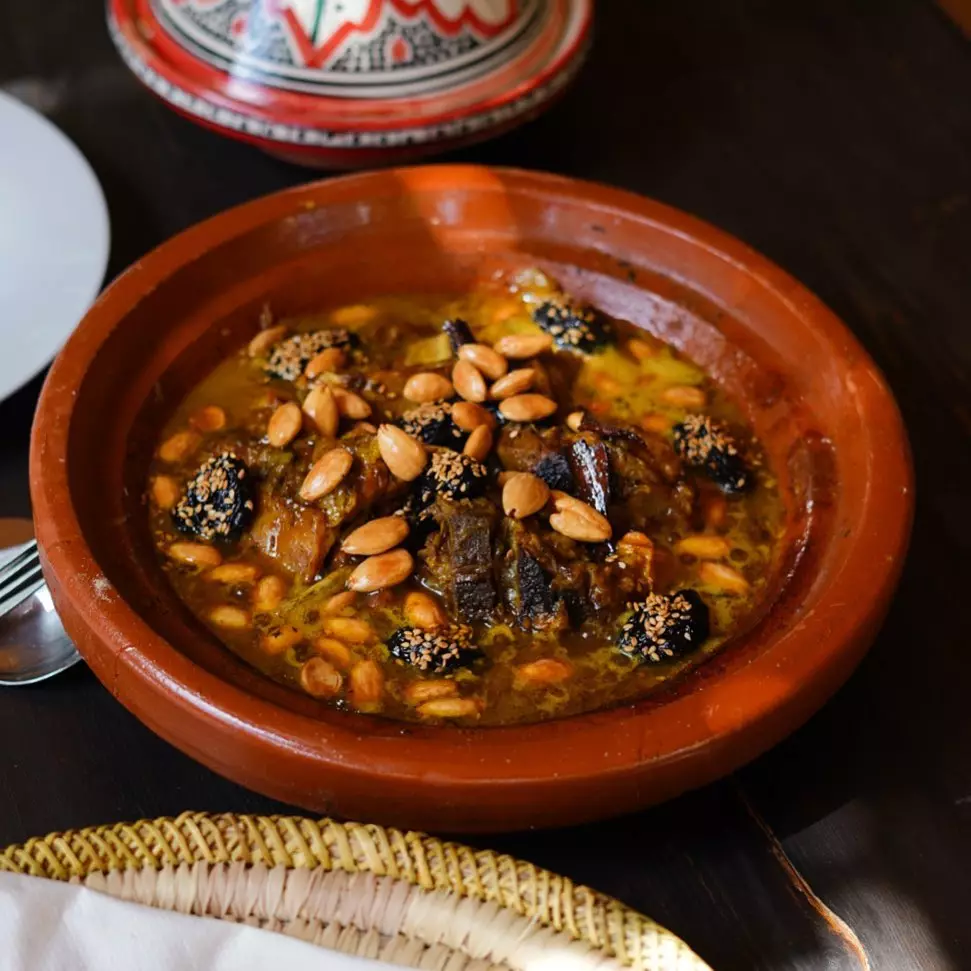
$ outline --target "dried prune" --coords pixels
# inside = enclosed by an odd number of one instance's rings
[[[445,628],[429,629],[406,627],[397,629],[386,642],[392,656],[403,663],[413,666],[422,672],[443,673],[471,664],[482,656],[480,651],[471,644],[472,629],[464,625],[453,625]]]
[[[621,627],[617,639],[617,645],[621,651],[642,662],[656,663],[676,658],[697,649],[709,635],[709,609],[695,590],[683,589],[671,595],[651,594],[643,601],[635,605],[632,612]]]
[[[244,462],[231,452],[224,452],[207,460],[187,484],[185,492],[173,510],[172,515],[176,527],[181,531],[208,541],[219,539],[235,540],[252,521],[255,507],[255,489],[253,480]]]
[[[295,334],[275,344],[271,350],[265,365],[266,372],[272,376],[294,382],[303,372],[309,362],[322,351],[332,347],[347,348],[352,345],[353,335],[343,327]]]
[[[723,425],[704,415],[690,415],[673,428],[674,449],[688,466],[702,471],[726,493],[735,494],[748,490],[753,485],[753,476],[735,441]]]
[[[465,454],[448,450],[440,450],[433,453],[427,467],[417,481],[416,495],[418,508],[423,509],[432,504],[436,498],[455,499],[470,499],[478,497],[485,489],[488,482],[487,468],[481,463]]]
[[[533,319],[541,328],[552,336],[557,347],[589,353],[600,348],[607,342],[609,335],[606,321],[593,309],[588,307],[572,306],[566,303],[552,302],[545,302],[533,311]]]
[[[468,436],[454,422],[451,416],[451,404],[446,402],[430,404],[422,404],[404,413],[399,420],[400,427],[409,434],[430,445],[437,445],[450,448],[460,448]]]

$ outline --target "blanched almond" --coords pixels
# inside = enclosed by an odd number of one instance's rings
[[[287,327],[281,324],[262,330],[252,338],[247,347],[247,352],[250,357],[264,357],[270,349],[286,335]]]
[[[252,564],[242,563],[224,563],[209,570],[205,575],[205,579],[215,582],[236,586],[252,584],[258,579],[260,571],[258,567]]]
[[[418,707],[418,714],[424,718],[455,718],[472,717],[480,714],[480,705],[476,700],[465,698],[439,698],[425,702]]]
[[[213,547],[202,543],[188,542],[174,542],[168,548],[169,556],[179,562],[193,566],[210,568],[218,566],[222,561],[222,555]]]
[[[310,419],[312,424],[319,433],[325,437],[330,438],[336,437],[339,425],[340,416],[335,397],[330,387],[325,385],[313,387],[303,402],[303,411]]]
[[[518,360],[531,358],[550,349],[553,342],[551,335],[542,333],[534,334],[519,334],[507,335],[499,339],[493,346],[496,351],[508,359]]]
[[[491,318],[492,322],[499,324],[503,323],[511,317],[515,315],[524,313],[524,307],[520,300],[510,298],[501,302],[492,309]]]
[[[611,532],[609,525],[603,517],[599,517],[603,522],[598,521],[570,509],[550,515],[550,524],[552,528],[563,535],[580,542],[603,542],[610,538]]]
[[[421,372],[411,376],[405,384],[402,393],[407,400],[416,403],[434,403],[453,396],[453,387],[448,378],[434,372]]]
[[[400,548],[367,558],[353,570],[347,581],[347,588],[360,592],[371,592],[394,586],[402,582],[410,576],[414,567],[413,556],[406,550]]]
[[[555,511],[561,512],[571,508],[578,511],[582,514],[587,509],[592,508],[580,500],[563,491],[554,489],[550,491],[550,500],[552,501]]]
[[[611,399],[615,398],[621,394],[623,386],[616,378],[609,374],[604,372],[598,372],[593,377],[592,382],[603,399]]]
[[[300,406],[294,402],[288,402],[279,406],[270,417],[267,427],[267,438],[271,446],[278,448],[284,448],[296,438],[302,427],[302,414]]]
[[[223,408],[215,405],[209,405],[198,410],[189,418],[189,423],[200,432],[210,432],[223,429],[227,423],[227,417]]]
[[[419,705],[432,700],[454,697],[458,694],[458,685],[452,680],[421,680],[409,683],[403,692],[405,701],[411,705]]]
[[[584,418],[584,412],[581,410],[570,413],[566,418],[565,422],[570,429],[574,431],[579,431],[579,430]]]
[[[559,490],[551,490],[551,498],[556,511],[550,518],[550,526],[562,534],[579,541],[588,542],[603,542],[612,535],[612,528],[608,520],[591,506]]]
[[[404,617],[411,626],[426,629],[432,629],[447,625],[447,616],[442,608],[431,595],[421,591],[416,591],[408,594],[404,603]]]
[[[654,356],[656,352],[652,346],[647,342],[639,338],[632,338],[627,343],[626,347],[629,353],[638,361],[642,362]]]
[[[420,475],[424,468],[428,458],[427,450],[423,444],[395,425],[386,424],[379,427],[377,437],[379,453],[393,475],[404,481],[412,481]]]
[[[650,413],[641,417],[639,424],[646,431],[659,435],[664,435],[670,430],[674,422],[670,417],[659,413]]]
[[[646,549],[653,549],[653,543],[645,533],[638,531],[629,531],[622,536],[618,542],[618,546],[623,546]]]
[[[363,397],[346,389],[334,387],[331,391],[334,395],[340,415],[353,420],[362,420],[368,418],[371,414],[371,406]]]
[[[727,565],[709,561],[704,561],[698,569],[699,576],[704,583],[732,594],[742,595],[750,591],[750,585],[741,573]]]
[[[312,641],[311,646],[313,650],[341,671],[348,670],[351,665],[353,658],[351,651],[344,643],[333,638],[325,637],[318,637]]]
[[[370,556],[388,551],[401,543],[409,533],[409,525],[404,516],[393,515],[373,520],[352,531],[344,540],[340,546],[343,551],[352,555]]]
[[[248,612],[240,608],[229,605],[221,605],[211,609],[208,616],[211,623],[223,628],[240,630],[250,626],[250,616]]]
[[[479,425],[471,433],[463,449],[463,453],[481,462],[485,461],[493,445],[493,433],[487,425]]]
[[[321,609],[323,613],[332,615],[338,614],[352,606],[356,600],[357,594],[353,591],[347,591],[345,590],[333,595],[325,601]]]
[[[503,508],[507,516],[517,519],[522,519],[539,511],[545,506],[550,496],[550,491],[546,483],[539,477],[530,473],[513,473],[503,486],[502,497]]]
[[[158,455],[161,460],[170,463],[177,463],[188,457],[199,445],[201,441],[201,436],[193,430],[183,430],[172,435],[158,448]]]
[[[164,475],[159,475],[152,480],[151,491],[152,499],[160,509],[168,511],[175,507],[178,503],[181,495],[181,491],[177,481],[172,477]]]
[[[541,420],[553,414],[558,409],[555,401],[542,395],[534,394],[520,394],[504,399],[500,405],[500,411],[508,420],[520,422],[529,422]]]
[[[533,368],[522,368],[510,372],[493,384],[489,391],[490,397],[495,400],[505,399],[523,393],[532,387],[537,374]]]
[[[560,512],[570,511],[605,524],[609,527],[609,522],[593,507],[579,499],[559,490],[551,490],[550,495],[555,511]]]
[[[301,632],[296,628],[290,625],[279,625],[271,628],[260,637],[260,648],[266,653],[273,655],[279,655],[300,643],[303,638]]]
[[[667,403],[675,406],[687,408],[700,408],[704,406],[707,400],[705,392],[700,388],[692,386],[673,386],[664,390],[661,394],[661,398]]]
[[[471,343],[460,346],[458,350],[458,357],[471,363],[487,378],[494,381],[505,375],[508,369],[508,363],[506,358],[491,348],[482,344]]]
[[[262,578],[256,585],[253,592],[253,607],[258,612],[269,612],[275,610],[282,601],[287,591],[287,584],[283,579],[277,576],[270,575]]]
[[[372,627],[365,621],[359,618],[337,617],[325,617],[322,623],[323,630],[329,635],[351,644],[368,644],[376,640],[376,635]]]
[[[486,400],[488,389],[482,373],[472,364],[466,360],[458,360],[454,366],[452,372],[452,382],[457,393],[463,398],[468,401],[479,403]]]
[[[336,372],[342,368],[346,361],[346,355],[342,348],[336,347],[330,347],[323,350],[310,360],[303,373],[308,379],[313,380],[322,374]]]
[[[464,400],[453,404],[451,411],[451,417],[456,426],[465,431],[470,432],[480,425],[486,425],[491,429],[495,429],[496,421],[495,416],[485,408],[478,404]]]
[[[330,315],[331,322],[338,326],[349,327],[360,326],[373,320],[377,317],[379,312],[377,308],[371,305],[363,304],[346,305],[332,311]]]
[[[708,495],[702,498],[702,513],[706,529],[710,531],[714,531],[724,526],[727,520],[728,504],[724,496],[717,495]]]
[[[717,535],[695,534],[696,535],[686,536],[674,544],[674,553],[691,555],[704,560],[719,560],[728,556],[731,550],[730,544],[724,537]]]
[[[338,447],[327,452],[318,459],[310,469],[299,490],[299,497],[308,502],[316,501],[332,492],[341,482],[350,470],[353,463],[353,456],[346,448]]]
[[[312,657],[302,665],[299,676],[301,687],[311,696],[319,698],[332,698],[339,694],[343,683],[343,676],[334,666],[322,657]]]
[[[384,689],[384,676],[379,665],[373,660],[368,659],[357,662],[351,669],[349,679],[348,698],[353,707],[360,709],[369,709],[379,704],[382,698]]]
[[[529,685],[535,686],[559,683],[571,677],[575,671],[573,665],[564,660],[549,658],[543,658],[517,666],[515,672],[517,681],[524,682]]]

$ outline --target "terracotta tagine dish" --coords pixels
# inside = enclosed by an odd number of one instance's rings
[[[108,29],[126,64],[153,93],[185,116],[226,135],[256,144],[270,153],[301,164],[325,168],[349,168],[401,162],[491,136],[535,117],[560,93],[581,67],[589,36],[594,0],[211,0],[108,0]]]
[[[639,809],[724,775],[764,751],[804,722],[848,677],[875,637],[899,577],[910,531],[913,497],[908,443],[896,405],[875,365],[845,327],[794,279],[738,241],[690,216],[624,191],[554,176],[510,170],[444,166],[374,172],[296,188],[230,210],[169,240],[116,280],[91,309],[54,363],[40,398],[32,438],[30,488],[45,574],[64,625],[95,674],[150,729],[211,769],[258,791],[309,810],[437,831],[492,831],[573,824]],[[198,617],[155,545],[159,506],[174,507],[147,486],[164,451],[185,396],[221,362],[250,360],[255,342],[284,379],[307,335],[282,344],[273,322],[336,307],[384,306],[401,294],[460,294],[527,271],[531,285],[547,278],[626,329],[625,346],[644,348],[645,374],[653,367],[649,349],[664,347],[666,367],[704,369],[711,400],[722,395],[759,444],[758,478],[777,491],[778,542],[756,611],[717,650],[643,695],[561,717],[496,725],[488,717],[426,721],[321,700],[319,677],[359,649],[327,642],[329,662],[314,660],[311,680],[290,684],[263,673]],[[598,543],[610,535],[610,523],[554,490],[549,524],[574,539]],[[585,315],[562,358],[528,320],[504,349],[544,343],[549,373],[590,337],[597,318]],[[205,536],[220,532],[229,513],[183,502],[172,512]],[[747,566],[728,559],[711,568],[697,544],[680,562],[684,570],[707,569],[717,587]],[[495,358],[458,341],[452,347],[466,367],[452,371],[458,391]],[[664,663],[666,644],[627,623],[621,641]],[[182,443],[196,444],[226,417],[206,408]],[[595,570],[613,569],[622,546],[587,546]],[[609,428],[571,415],[560,427],[567,438]],[[564,342],[565,310],[558,304],[546,314],[547,333]],[[423,636],[411,632],[391,649],[415,662]],[[363,603],[357,624],[391,608],[380,593]],[[206,474],[237,475],[244,466],[222,453]],[[285,405],[268,441],[291,442],[299,432],[299,406],[296,426],[284,435]],[[326,492],[314,474],[300,488],[305,505]],[[363,462],[353,434],[381,435],[347,423],[344,440]],[[355,558],[347,589],[370,591]],[[462,693],[491,676],[456,674]],[[516,419],[511,402],[497,393],[496,414]],[[728,492],[748,486],[729,462]],[[242,491],[237,512],[253,515],[252,492]],[[525,419],[541,421],[534,388]],[[226,624],[246,611],[222,606]],[[377,357],[383,332],[368,338]],[[560,645],[577,633],[561,626]],[[388,390],[374,381],[361,394]]]

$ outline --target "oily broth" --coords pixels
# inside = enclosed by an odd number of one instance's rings
[[[749,589],[738,595],[702,578],[698,558],[673,550],[681,536],[672,519],[648,531],[659,556],[660,591],[694,588],[702,594],[711,612],[711,635],[702,648],[678,660],[639,666],[612,645],[617,623],[586,623],[581,629],[523,632],[505,624],[474,624],[474,640],[488,661],[450,674],[461,696],[480,699],[481,713],[457,722],[493,725],[522,723],[569,715],[639,698],[707,659],[757,615],[777,563],[784,514],[777,482],[752,445],[756,488],[724,504],[725,519],[718,530],[731,549],[724,561],[743,577]],[[440,329],[443,319],[459,317],[469,322],[478,342],[490,344],[506,334],[535,332],[528,301],[506,288],[487,287],[465,295],[381,298],[366,305],[301,316],[286,322],[297,332],[344,325],[357,334],[368,353],[369,371],[378,375],[401,368],[432,368],[452,360],[447,341]],[[563,412],[586,407],[601,418],[641,422],[647,415],[655,430],[665,429],[692,410],[669,400],[669,388],[696,388],[705,395],[704,413],[743,428],[739,411],[699,367],[632,325],[614,321],[614,342],[598,355],[566,355],[571,397]],[[346,566],[312,583],[293,581],[284,602],[270,616],[256,614],[253,627],[237,630],[208,625],[230,649],[271,678],[300,689],[300,665],[314,654],[308,642],[321,633],[326,598],[341,591],[350,569]],[[266,376],[260,365],[242,350],[220,363],[185,397],[165,427],[161,441],[190,426],[193,414],[215,403],[227,413],[226,429],[217,433],[221,444],[246,449],[263,438],[274,395],[290,396],[292,385]],[[390,658],[383,641],[405,623],[401,602],[408,591],[420,588],[413,578],[401,586],[358,597],[355,606],[341,613],[367,620],[375,633],[372,643],[349,645],[354,658],[377,661],[386,679],[382,702],[364,709],[408,721],[419,716],[403,695],[410,682],[430,677]],[[177,594],[203,623],[215,604],[234,604],[251,612],[252,587],[213,583],[201,572],[172,561],[164,552],[173,542],[186,539],[174,529],[170,514],[150,503],[150,525],[163,567]],[[532,660],[551,657],[570,660],[575,673],[562,683],[529,685],[519,679],[514,668]],[[263,574],[287,575],[276,560],[257,549],[244,535],[238,546],[224,549],[224,559],[255,564]],[[276,655],[261,648],[261,633],[274,623],[288,623],[300,632],[302,641]],[[203,450],[176,464],[154,461],[151,474],[168,474],[184,483],[198,465]],[[263,448],[261,454],[267,463],[289,464],[285,452]],[[398,397],[386,402],[393,416],[412,405]],[[716,488],[700,481],[701,494],[719,505]]]

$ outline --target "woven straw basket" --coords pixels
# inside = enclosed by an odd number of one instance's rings
[[[125,899],[169,910],[244,923],[287,934],[331,949],[430,971],[610,971],[629,967],[645,971],[711,971],[681,940],[621,903],[549,872],[510,857],[382,827],[302,818],[186,813],[179,816],[54,834],[0,851],[0,870],[73,882]]]

